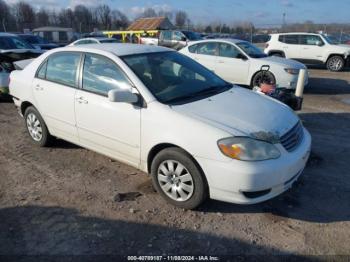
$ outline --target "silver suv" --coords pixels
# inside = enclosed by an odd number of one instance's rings
[[[344,45],[339,45],[334,43],[326,36],[321,34],[303,33],[284,33],[282,34],[272,34],[270,40],[266,44],[264,52],[269,55],[274,56],[278,56],[298,60],[306,64],[323,64],[327,66],[328,70],[333,71],[341,71],[347,65],[349,65],[350,57],[350,46]]]

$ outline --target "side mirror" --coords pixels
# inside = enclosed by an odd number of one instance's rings
[[[240,53],[239,53],[236,58],[246,61],[244,60],[247,60],[247,57],[244,55]]]
[[[110,102],[131,103],[129,104],[132,104],[138,102],[139,98],[137,94],[133,93],[129,90],[123,90],[113,89],[108,92],[108,98]]]
[[[325,44],[321,41],[317,41],[316,44],[318,46],[323,46]]]
[[[187,42],[187,39],[184,35],[182,38],[181,36],[181,41]]]

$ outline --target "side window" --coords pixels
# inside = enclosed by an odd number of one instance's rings
[[[322,40],[319,36],[315,35],[301,35],[300,38],[300,44],[305,45],[317,45],[324,42]]]
[[[46,73],[46,78],[47,80],[70,86],[76,86],[76,77],[77,69],[80,58],[80,54],[76,53],[72,53],[64,52],[66,53],[55,54],[48,59]]]
[[[46,31],[44,31],[43,34],[44,39],[48,41],[52,41],[53,39],[53,37],[52,32]]]
[[[230,44],[224,43],[220,43],[219,46],[219,56],[224,57],[233,58],[237,58],[239,56],[240,52],[238,49]]]
[[[114,62],[107,58],[97,55],[90,54],[86,54],[85,57],[83,69],[83,89],[89,91],[103,95],[107,95],[108,91],[114,89],[125,89],[130,88],[130,83],[125,75],[117,66]]]
[[[190,53],[197,53],[197,50],[198,44],[194,44],[196,45],[189,46],[188,49]]]
[[[280,35],[279,37],[279,41],[287,44],[297,44],[299,43],[298,39],[298,35]]]
[[[41,79],[45,79],[46,77],[46,72],[47,64],[47,60],[46,62],[42,64],[37,72],[36,77]]]
[[[207,42],[209,43],[199,44],[199,48],[198,46],[197,51],[198,54],[209,55],[215,56],[218,55],[217,44],[218,43],[212,42]]]
[[[163,40],[171,40],[172,36],[172,32],[170,31],[164,31],[162,32],[163,38]]]
[[[180,41],[182,41],[184,37],[184,36],[181,32],[177,31],[174,31],[173,36],[173,40]]]

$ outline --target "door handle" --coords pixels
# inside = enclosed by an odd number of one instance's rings
[[[220,60],[219,59],[218,63],[224,63],[224,61]]]
[[[83,103],[84,104],[88,104],[88,100],[87,100],[82,97],[78,97],[77,99],[76,97],[76,101],[81,104]]]
[[[43,87],[41,87],[38,83],[36,86],[35,84],[35,90],[40,91],[44,90],[43,89]]]

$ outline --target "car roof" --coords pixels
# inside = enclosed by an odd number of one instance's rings
[[[116,39],[105,37],[85,37],[87,38],[82,38],[76,41],[85,40],[109,40],[110,39],[114,40]]]
[[[146,45],[137,44],[119,43],[103,43],[101,44],[89,44],[74,46],[69,46],[57,49],[55,50],[66,51],[77,51],[88,52],[89,50],[93,51],[94,50],[103,51],[112,53],[118,56],[123,56],[137,54],[148,53],[163,52],[170,51],[174,51],[173,49],[165,48],[165,47]]]
[[[200,43],[213,42],[223,42],[236,44],[242,42],[246,42],[248,41],[238,39],[230,38],[217,38],[213,39],[206,39],[192,42],[188,45],[192,45]]]
[[[273,35],[293,35],[298,34],[298,35],[302,34],[309,35],[321,35],[317,33],[300,32],[290,32],[288,33],[282,33],[270,34]]]

